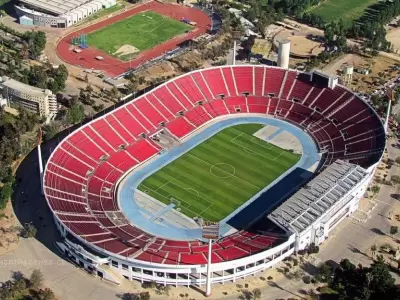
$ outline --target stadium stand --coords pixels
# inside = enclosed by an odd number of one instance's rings
[[[337,85],[333,89],[320,86],[310,80],[310,74],[272,67],[256,66],[231,66],[207,69],[191,72],[158,87],[152,91],[77,130],[61,142],[48,161],[44,177],[44,191],[49,205],[58,220],[71,234],[96,246],[96,250],[140,261],[171,265],[201,265],[206,262],[207,245],[200,241],[174,241],[153,236],[132,225],[121,217],[124,226],[114,225],[113,220],[107,217],[107,213],[120,211],[114,194],[118,181],[127,171],[156,156],[163,149],[150,138],[152,134],[166,129],[179,140],[191,134],[201,126],[219,116],[246,113],[254,113],[285,120],[305,130],[315,141],[324,157],[324,168],[330,166],[335,160],[340,159],[367,168],[378,161],[384,148],[385,134],[381,121],[370,106],[344,87]],[[213,254],[216,262],[227,262],[265,251],[287,240],[286,236],[242,230],[215,242]]]

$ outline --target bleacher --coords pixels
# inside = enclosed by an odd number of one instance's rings
[[[337,86],[333,89],[316,85],[308,80],[309,75],[268,66],[248,66],[220,67],[196,71],[163,85],[81,128],[68,137],[56,148],[48,162],[44,177],[44,190],[50,208],[70,231],[102,249],[128,257],[164,264],[202,264],[206,262],[207,245],[197,241],[173,241],[155,237],[130,224],[116,226],[106,215],[111,212],[119,212],[118,202],[114,197],[117,182],[127,171],[156,156],[162,149],[148,137],[165,128],[179,140],[191,134],[194,130],[217,117],[230,114],[253,113],[286,120],[307,131],[314,139],[326,157],[325,166],[337,158],[353,160],[362,166],[369,166],[384,147],[384,132],[380,119],[366,103],[341,86]],[[242,230],[215,243],[213,254],[214,262],[232,260],[265,250],[282,241],[282,237],[262,234]]]

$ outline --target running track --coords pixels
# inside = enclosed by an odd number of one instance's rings
[[[166,52],[174,49],[182,42],[196,37],[201,35],[209,30],[211,25],[211,20],[207,14],[197,9],[175,4],[165,4],[153,1],[139,6],[97,23],[71,33],[61,39],[57,46],[57,52],[59,57],[68,64],[75,65],[85,68],[91,68],[104,71],[107,76],[115,76],[127,71],[130,67],[134,68],[143,63],[159,56]],[[188,33],[171,39],[150,49],[142,51],[139,56],[130,62],[122,61],[103,52],[94,48],[83,49],[81,53],[72,52],[74,48],[71,44],[72,38],[82,33],[86,34],[107,26],[139,13],[147,10],[151,10],[156,12],[178,20],[186,18],[197,23],[196,28]],[[101,62],[94,58],[99,55],[104,58]]]

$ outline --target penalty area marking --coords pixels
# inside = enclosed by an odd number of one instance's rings
[[[198,196],[200,196],[200,193],[196,190],[192,188],[185,188],[185,190],[187,190],[189,192]]]
[[[211,166],[209,172],[214,176],[218,178],[224,179],[229,178],[235,176],[236,171],[235,167],[229,164],[223,163],[216,163]],[[228,171],[221,168],[221,166],[225,166],[225,165],[230,167],[232,171]],[[226,174],[224,175],[217,175],[215,174],[216,170],[223,171],[221,172]]]

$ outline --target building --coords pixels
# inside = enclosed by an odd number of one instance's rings
[[[20,0],[14,7],[16,12],[19,17],[19,22],[24,25],[39,26],[61,28],[66,28],[81,21],[91,15],[103,9],[116,5],[116,0],[94,0],[90,1],[84,0],[68,0],[64,1],[56,0],[49,1],[39,0]]]
[[[363,196],[373,175],[372,170],[367,170],[357,165],[346,162],[341,160],[337,160],[331,165],[271,213],[268,218],[285,230],[296,236],[296,241],[295,248],[297,251],[305,249],[312,243],[319,245],[328,238],[330,233],[340,221],[354,213],[358,208],[360,200]]]
[[[307,248],[312,242],[320,246],[331,234],[336,225],[356,211],[385,149],[386,135],[384,124],[372,107],[355,93],[338,83],[338,78],[329,76],[317,71],[311,73],[282,68],[256,65],[233,65],[197,70],[177,77],[158,86],[145,94],[82,126],[59,143],[49,157],[43,176],[43,191],[63,240],[56,245],[72,262],[98,276],[119,283],[119,277],[143,282],[152,281],[162,284],[204,287],[207,283],[217,284],[232,282],[272,267],[292,254]],[[137,176],[138,182],[162,165],[176,158],[178,150],[183,148],[212,126],[219,129],[222,124],[249,122],[252,118],[258,124],[267,119],[276,124],[280,121],[304,134],[316,150],[318,167],[312,172],[308,166],[297,165],[275,183],[257,195],[258,199],[268,201],[248,202],[234,215],[242,218],[244,225],[224,231],[219,239],[213,241],[211,257],[208,253],[208,244],[197,227],[194,231],[167,223],[166,217],[160,223],[158,216],[139,206],[140,196],[135,184],[127,179],[130,174]],[[167,150],[152,138],[160,136],[160,132],[181,143]],[[218,225],[227,226],[226,221],[222,220]],[[212,265],[207,269],[210,256]]]
[[[37,114],[42,117],[50,118],[57,114],[58,109],[57,105],[56,96],[50,90],[33,87],[10,78],[3,75],[0,82],[0,87],[3,98],[7,99],[8,106],[21,106],[27,110],[33,113]]]

